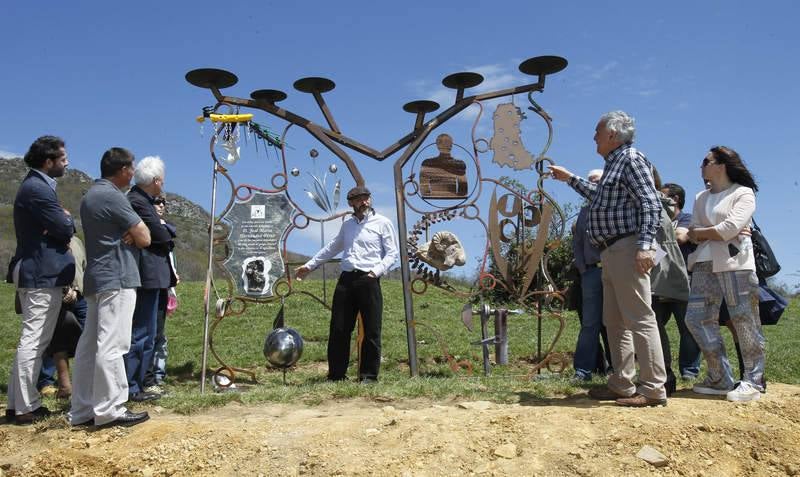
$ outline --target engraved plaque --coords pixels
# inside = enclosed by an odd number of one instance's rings
[[[228,240],[231,253],[223,265],[231,275],[235,284],[237,294],[255,298],[268,298],[273,296],[273,284],[284,275],[285,268],[282,256],[283,241],[295,210],[284,193],[269,193],[254,191],[247,200],[237,201],[223,218],[231,224]]]

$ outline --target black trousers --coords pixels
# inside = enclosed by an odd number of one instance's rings
[[[356,321],[357,313],[361,313],[365,334],[360,353],[359,379],[377,379],[380,367],[382,311],[383,301],[379,278],[371,278],[363,271],[341,272],[334,292],[327,354],[329,367],[328,379],[335,380],[345,379],[349,362],[351,337]]]

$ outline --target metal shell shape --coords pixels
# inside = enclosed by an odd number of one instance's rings
[[[292,328],[276,328],[269,333],[266,338],[263,352],[265,357],[270,364],[275,367],[284,369],[293,366],[300,359],[303,349],[303,340],[300,334]]]

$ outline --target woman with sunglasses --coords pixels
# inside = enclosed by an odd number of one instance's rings
[[[688,266],[692,270],[691,289],[686,318],[686,323],[707,360],[707,376],[703,382],[694,385],[693,392],[712,395],[725,395],[729,401],[750,401],[759,399],[764,390],[765,344],[758,313],[758,281],[756,276],[753,249],[749,231],[752,217],[755,210],[755,193],[758,189],[753,177],[737,153],[728,147],[718,146],[710,149],[701,166],[702,177],[708,188],[696,195],[689,235],[690,240],[698,245],[696,250],[689,255]],[[719,308],[724,297],[733,325],[739,338],[744,364],[743,380],[735,384],[718,323]]]

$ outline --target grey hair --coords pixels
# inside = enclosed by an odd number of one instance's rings
[[[155,179],[158,178],[164,179],[165,167],[163,162],[159,156],[147,156],[139,161],[135,169],[134,178],[136,184],[146,186],[152,184]]]
[[[587,174],[587,178],[592,176],[595,175],[602,177],[604,170],[602,169],[591,169]]]
[[[623,111],[618,110],[607,113],[600,117],[600,122],[603,123],[607,130],[615,133],[617,140],[628,145],[634,141],[635,129],[634,118]]]

